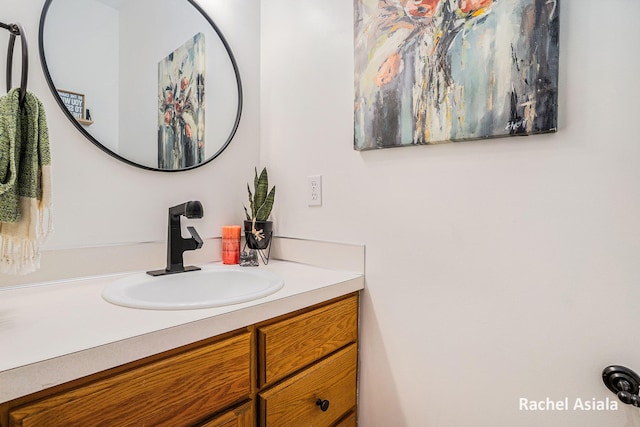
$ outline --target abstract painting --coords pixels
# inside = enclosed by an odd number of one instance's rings
[[[159,62],[158,69],[159,82],[158,87],[159,104],[158,115],[158,169],[183,169],[202,163],[205,159],[205,146],[204,142],[205,122],[204,82],[205,70],[205,41],[203,33],[199,33]]]
[[[450,142],[496,137],[556,132],[557,126],[559,0],[354,0],[355,40],[354,149],[359,150]]]

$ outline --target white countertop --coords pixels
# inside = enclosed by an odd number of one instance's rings
[[[59,384],[164,351],[249,325],[364,288],[364,276],[358,272],[323,268],[292,262],[271,260],[267,266],[246,268],[262,268],[279,274],[284,280],[284,287],[272,295],[250,302],[208,309],[159,311],[128,308],[111,304],[102,299],[101,292],[105,285],[126,275],[121,274],[64,281],[10,289],[0,291],[0,403]]]

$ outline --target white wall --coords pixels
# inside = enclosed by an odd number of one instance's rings
[[[629,0],[561,2],[560,132],[534,137],[357,152],[353,151],[353,1],[271,0],[262,4],[261,151],[279,191],[275,221],[279,235],[366,243],[367,283],[362,309],[360,422],[364,426],[564,426],[624,426],[629,416],[640,410],[623,405],[615,412],[587,412],[573,411],[525,412],[518,409],[519,399],[615,399],[600,380],[602,368],[610,364],[624,364],[640,373],[640,347],[636,341],[640,295],[640,147],[634,126],[639,112],[640,82],[637,77],[640,2]],[[306,175],[323,174],[323,207],[306,207]]]
[[[239,223],[244,219],[242,204],[246,197],[246,182],[253,178],[253,169],[259,160],[259,48],[260,4],[258,0],[237,0],[232,5],[226,0],[201,0],[201,5],[213,18],[227,38],[238,62],[245,92],[242,121],[233,142],[216,160],[205,166],[188,172],[164,173],[147,171],[129,166],[105,154],[79,134],[59,109],[44,79],[38,55],[38,24],[43,1],[3,0],[0,4],[0,20],[5,23],[18,21],[24,26],[28,37],[30,62],[29,87],[43,102],[48,116],[52,155],[55,232],[44,248],[49,249],[131,242],[162,241],[166,238],[167,207],[189,200],[201,200],[204,206],[205,218],[192,221],[202,237],[220,236],[222,224]],[[9,33],[4,30],[0,32],[0,61],[4,64]],[[20,48],[16,48],[16,73],[19,77]],[[152,77],[157,79],[157,69]],[[63,269],[74,266],[59,266]],[[13,80],[19,85],[18,77]]]

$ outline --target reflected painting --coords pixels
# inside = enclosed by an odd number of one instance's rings
[[[354,0],[355,32],[354,36],[355,58],[354,147],[359,150],[450,142],[496,137],[556,132],[557,126],[559,0]]]
[[[205,42],[203,33],[199,33],[161,61],[158,66],[159,84],[158,135],[158,169],[182,169],[197,165],[205,161],[204,131],[205,123],[204,85],[205,61]]]

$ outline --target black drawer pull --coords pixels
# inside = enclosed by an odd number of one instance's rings
[[[321,411],[326,412],[329,408],[330,402],[327,400],[317,399],[316,404],[317,405],[320,407]]]

